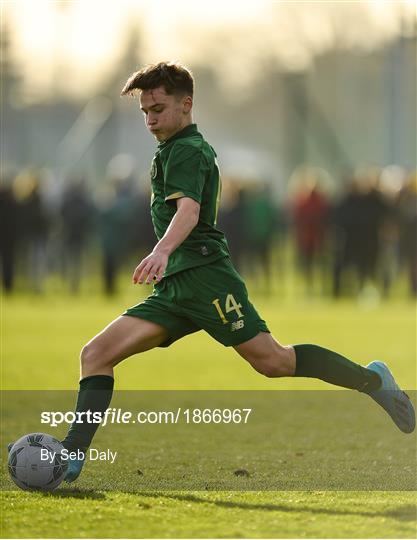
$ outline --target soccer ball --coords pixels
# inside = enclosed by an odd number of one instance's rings
[[[68,465],[68,461],[63,459],[61,453],[64,448],[60,441],[49,435],[41,433],[33,433],[24,436],[14,443],[9,453],[8,466],[10,475],[14,483],[23,490],[37,490],[50,491],[56,489],[63,480],[67,471]]]

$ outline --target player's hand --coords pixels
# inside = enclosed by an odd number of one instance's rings
[[[168,263],[168,255],[161,251],[154,251],[142,260],[135,270],[132,278],[134,284],[141,284],[144,282],[149,285],[152,281],[159,282],[162,278]]]

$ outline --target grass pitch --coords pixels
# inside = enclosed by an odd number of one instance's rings
[[[107,467],[87,467],[83,478],[72,488],[64,486],[52,494],[30,493],[14,490],[5,476],[2,497],[2,537],[69,538],[201,537],[308,538],[416,538],[416,493],[412,491],[335,491],[321,490],[297,491],[150,491],[129,485],[129,490],[120,488],[120,481],[112,480]],[[133,288],[111,301],[94,296],[76,298],[51,296],[43,297],[16,296],[3,302],[2,344],[2,388],[20,390],[75,389],[78,378],[78,352],[82,344],[128,306],[137,302],[137,290]],[[330,303],[323,301],[281,302],[279,297],[252,299],[277,338],[284,343],[312,342],[334,349],[363,364],[375,359],[387,360],[403,388],[416,389],[416,365],[415,304],[400,300],[364,310],[355,302]],[[306,379],[269,380],[258,375],[239,357],[201,332],[179,342],[167,350],[157,349],[128,360],[116,369],[116,388],[120,390],[172,389],[213,390],[329,390],[335,388],[322,382]],[[323,463],[330,462],[335,449],[347,446],[343,440],[336,443],[319,419],[313,419],[305,430],[321,431],[322,441],[330,440],[322,457]],[[302,456],[290,452],[282,464],[290,479]],[[382,411],[378,419],[381,437],[395,429]],[[395,433],[395,440],[409,444],[409,436]],[[349,441],[350,461],[360,463],[360,455],[355,456]],[[6,459],[5,440],[2,440],[3,473]],[[395,469],[396,447],[390,450]]]

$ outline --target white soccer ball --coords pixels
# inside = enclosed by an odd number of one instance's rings
[[[56,489],[63,480],[67,471],[68,465],[68,461],[62,458],[61,453],[64,448],[60,441],[49,435],[41,433],[33,433],[24,436],[14,443],[9,453],[8,466],[10,475],[14,483],[23,490],[37,490],[50,491]]]

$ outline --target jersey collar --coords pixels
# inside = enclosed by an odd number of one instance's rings
[[[194,134],[198,133],[197,126],[197,124],[193,123],[188,125],[184,128],[176,133],[168,139],[162,142],[158,143],[158,147],[159,149],[164,147],[168,144],[177,139],[187,137]]]

